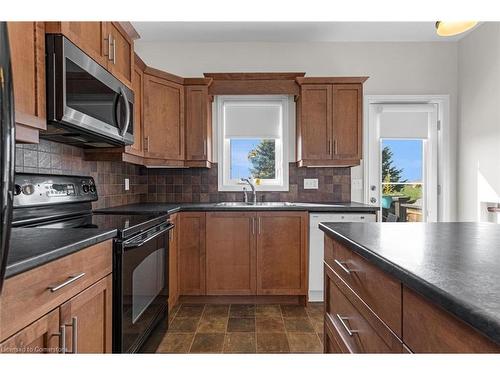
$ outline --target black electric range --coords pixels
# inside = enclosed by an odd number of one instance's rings
[[[13,222],[13,227],[59,228],[63,231],[68,228],[84,228],[116,229],[118,234],[114,241],[113,252],[113,353],[131,353],[139,351],[142,345],[159,322],[164,321],[168,322],[168,256],[169,234],[173,226],[168,220],[168,215],[141,215],[109,214],[92,212],[92,202],[99,200],[94,178],[87,176],[73,176],[30,174],[18,174],[15,179],[15,188]]]

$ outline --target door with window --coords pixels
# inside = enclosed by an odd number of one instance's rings
[[[438,131],[437,104],[369,104],[368,143],[368,190],[367,195],[370,203],[380,205],[382,221],[397,222],[430,222],[437,221],[438,215],[438,177]]]

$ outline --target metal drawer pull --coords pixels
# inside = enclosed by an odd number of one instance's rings
[[[344,264],[336,259],[334,259],[334,262],[344,271],[349,274],[355,271],[350,270],[344,266]]]
[[[85,275],[84,271],[83,273],[73,276],[69,278],[64,282],[56,286],[49,286],[48,288],[51,292],[55,292],[68,285],[85,276]]]
[[[349,335],[349,336],[353,336],[353,334],[359,332],[358,330],[351,330],[347,325],[345,322],[345,320],[348,320],[348,318],[340,316],[339,314],[336,314],[337,317],[340,322]]]

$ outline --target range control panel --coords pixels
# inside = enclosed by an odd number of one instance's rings
[[[15,180],[14,197],[14,207],[35,206],[48,204],[78,202],[83,202],[94,201],[98,199],[97,190],[93,177],[87,176],[75,176],[57,175],[35,174],[16,174]]]

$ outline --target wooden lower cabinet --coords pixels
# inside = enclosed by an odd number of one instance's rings
[[[108,240],[7,279],[0,297],[0,352],[36,353],[71,353],[75,351],[79,353],[111,353],[112,341],[112,240]],[[66,334],[63,341],[61,334],[64,330]],[[74,346],[74,338],[78,339]]]
[[[324,263],[325,275],[325,330],[324,353],[372,353],[376,352],[399,353],[500,353],[500,345],[496,344],[464,322],[399,282],[399,286],[395,285],[395,280],[357,254],[348,249],[341,243],[325,235],[325,259]]]
[[[60,330],[59,309],[55,309],[15,334],[4,342],[0,343],[0,354],[8,353],[13,354],[19,354],[58,353],[60,350]]]
[[[66,326],[66,347],[68,352],[73,353],[111,353],[112,348],[112,277],[110,274],[65,303],[60,308],[60,322]],[[76,338],[76,342],[72,341]]]
[[[205,267],[205,212],[183,212],[179,214],[179,230],[178,234],[179,248],[179,256],[178,260],[179,264],[179,291],[180,295],[206,295],[205,276],[206,276]]]
[[[255,236],[256,216],[254,212],[213,212],[207,213],[206,232],[206,281],[207,295],[255,295],[256,291],[256,240]]]
[[[177,304],[179,296],[179,274],[178,270],[179,248],[179,240],[178,236],[179,230],[179,214],[174,214],[170,216],[170,220],[174,227],[169,233],[169,289],[168,306],[169,312]]]
[[[307,295],[307,250],[308,214],[304,212],[276,211],[274,212],[258,212],[257,218],[257,295]]]

